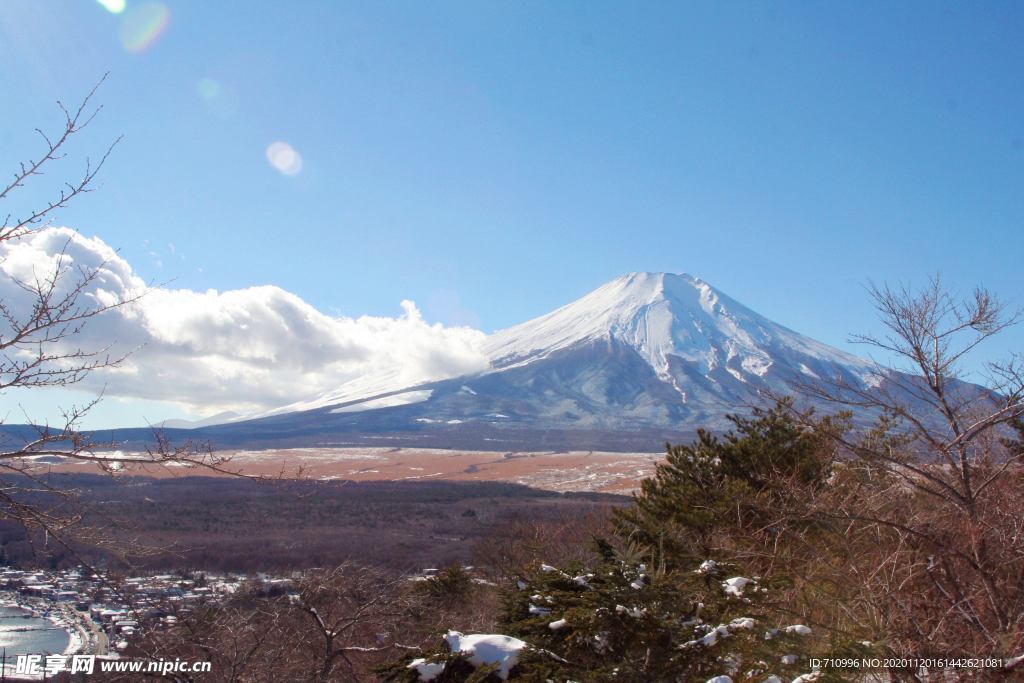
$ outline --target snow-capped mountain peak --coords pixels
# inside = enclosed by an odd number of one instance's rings
[[[721,367],[743,382],[748,375],[764,377],[779,356],[794,353],[814,359],[851,366],[867,372],[870,368],[867,362],[798,334],[759,315],[700,279],[684,273],[677,274],[639,272],[616,278],[581,298],[546,315],[496,333],[489,338],[487,348],[495,370],[525,365],[578,344],[608,339],[623,343],[637,352],[663,381],[672,379],[672,357],[685,362],[704,376]]]

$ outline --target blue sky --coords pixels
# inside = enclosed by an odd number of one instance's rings
[[[34,127],[60,124],[54,100],[77,101],[106,70],[102,114],[74,149],[81,157],[124,135],[102,178],[102,188],[62,213],[59,222],[113,245],[143,278],[199,291],[277,284],[328,314],[398,316],[403,298],[416,301],[427,320],[494,330],[546,312],[627,271],[684,271],[700,276],[765,316],[844,349],[848,334],[877,327],[862,285],[868,280],[919,283],[938,270],[961,291],[980,283],[1023,305],[1020,269],[1024,237],[1024,6],[1014,2],[546,3],[132,2],[119,15],[90,0],[8,0],[0,6],[0,36],[6,58],[0,81],[8,103],[0,113],[0,153],[7,164],[35,152]],[[302,170],[289,176],[269,165],[265,149],[276,140],[290,144],[302,157]],[[131,25],[164,12],[170,19],[149,45]],[[1024,347],[1024,332],[1016,329],[992,349],[996,353]]]

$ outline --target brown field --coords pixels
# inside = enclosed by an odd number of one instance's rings
[[[273,477],[279,475],[292,476],[301,471],[303,477],[320,481],[344,480],[364,482],[375,481],[401,482],[418,480],[513,483],[545,490],[564,492],[586,491],[608,493],[627,493],[638,488],[640,480],[651,475],[663,455],[649,453],[575,452],[513,452],[461,451],[403,448],[295,448],[257,451],[250,450],[219,452],[218,456],[231,456],[226,469],[248,475]],[[132,474],[159,477],[185,474],[180,468],[132,467],[127,468]],[[55,473],[89,473],[97,470],[92,464],[63,463],[52,468]],[[208,476],[213,473],[199,469],[187,473]]]
[[[545,529],[544,535],[572,537],[585,547],[593,529],[601,529],[612,508],[628,503],[627,496],[652,472],[663,456],[646,453],[584,452],[493,452],[426,449],[345,447],[218,451],[218,457],[231,457],[224,470],[279,481],[268,485],[199,468],[126,465],[113,477],[100,475],[95,463],[37,461],[36,476],[49,472],[61,489],[78,489],[91,511],[90,518],[118,539],[139,539],[152,550],[129,559],[131,564],[156,569],[198,568],[252,571],[330,566],[350,560],[401,570],[459,562],[488,563],[479,556],[481,544],[495,543],[520,525]],[[0,524],[0,556],[26,563],[36,562],[30,540],[17,525]],[[81,548],[90,560],[119,567],[122,561],[104,552]],[[74,564],[78,558],[57,553],[55,564]],[[120,458],[133,458],[131,453],[116,453]]]

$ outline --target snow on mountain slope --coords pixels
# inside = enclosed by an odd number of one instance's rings
[[[414,390],[391,394],[376,398],[358,402],[331,409],[331,413],[360,412],[364,410],[372,410],[381,408],[408,405],[428,400],[432,394],[432,390]]]
[[[269,410],[249,417],[251,419],[281,415],[293,412],[306,411],[327,407],[366,401],[396,393],[411,390],[406,374],[397,369],[359,377],[341,385],[332,391],[311,398]],[[384,407],[381,403],[378,407]]]
[[[705,375],[722,366],[742,381],[745,375],[764,376],[781,355],[805,358],[846,367],[867,379],[875,368],[869,362],[815,341],[764,318],[697,278],[686,274],[634,273],[613,280],[578,300],[541,317],[496,333],[489,337],[485,346],[494,369],[505,369],[535,362],[557,351],[590,341],[613,338],[636,350],[664,381],[672,381],[671,356],[693,363]],[[813,377],[813,371],[805,365],[799,371]]]
[[[165,429],[195,429],[207,426],[223,424],[246,419],[244,415],[231,411],[225,411],[208,417],[196,420],[178,419],[167,419],[156,425],[157,427]]]

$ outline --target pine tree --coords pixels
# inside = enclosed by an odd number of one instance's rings
[[[501,630],[526,643],[509,672],[509,680],[535,681],[553,680],[642,682],[647,681],[702,681],[728,675],[732,681],[767,681],[774,675],[790,680],[808,670],[807,657],[808,627],[796,623],[780,629],[765,614],[764,605],[773,588],[768,581],[738,574],[735,568],[707,561],[692,570],[655,574],[646,566],[615,556],[588,571],[578,567],[570,572],[543,564],[506,594]],[[387,669],[386,681],[502,681],[494,661],[479,667],[471,665],[466,654],[442,650],[408,656]]]
[[[835,452],[823,430],[805,428],[794,417],[792,402],[785,400],[768,410],[756,409],[752,417],[728,416],[735,428],[720,438],[702,429],[695,443],[668,447],[667,460],[658,467],[654,477],[644,481],[633,505],[618,514],[618,534],[650,548],[655,562],[670,569],[673,563],[688,565],[736,551],[754,540],[758,529],[773,529],[771,522],[785,516],[791,525],[801,506],[801,492],[811,494],[822,487],[831,475]],[[805,424],[810,416],[803,415]]]
[[[783,570],[763,578],[735,561],[752,556],[743,547],[759,543],[755,530],[784,514],[788,528],[764,533],[779,535],[813,533],[813,521],[799,516],[800,499],[827,484],[835,455],[820,432],[800,426],[788,401],[768,410],[756,411],[752,417],[732,417],[735,430],[720,438],[702,431],[693,444],[669,448],[668,458],[635,497],[633,505],[620,513],[611,538],[596,541],[601,559],[596,565],[558,568],[541,563],[505,593],[500,628],[520,644],[514,664],[503,673],[493,662],[470,663],[466,653],[449,649],[411,655],[387,668],[388,681],[495,681],[504,679],[531,681],[704,681],[708,680],[765,681],[791,680],[808,672],[808,653],[835,645],[806,625],[787,620],[781,606],[790,582]],[[843,680],[843,672],[825,673],[804,680]]]

